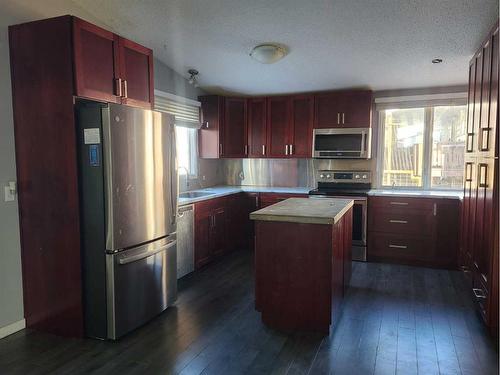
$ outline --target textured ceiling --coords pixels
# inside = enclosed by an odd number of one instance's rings
[[[466,83],[468,61],[498,16],[498,0],[243,0],[71,0],[76,12],[83,10],[120,34],[152,47],[157,58],[185,76],[188,69],[194,67],[200,71],[199,81],[202,87],[210,91],[224,91],[245,94],[259,94],[297,92],[352,87],[369,87],[375,90],[453,85]],[[255,44],[274,41],[287,45],[291,51],[286,58],[273,65],[263,65],[251,59],[248,54]],[[431,59],[441,57],[444,62],[437,65],[431,64]]]

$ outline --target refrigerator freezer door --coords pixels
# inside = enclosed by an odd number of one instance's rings
[[[169,306],[173,304],[177,297],[177,279],[176,264],[177,260],[176,239],[175,234],[171,236],[134,248],[117,253],[106,255],[107,281],[107,301],[108,339],[115,339],[140,326],[162,312]]]
[[[111,104],[102,110],[103,122],[106,196],[106,250],[113,251],[124,249],[168,235],[175,232],[175,221],[177,209],[177,184],[174,122],[171,116],[158,112],[120,105]]]

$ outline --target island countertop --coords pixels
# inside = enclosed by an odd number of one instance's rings
[[[327,198],[318,199],[302,198],[290,198],[280,202],[251,213],[249,219],[260,221],[275,221],[310,224],[336,224],[342,217],[353,205],[353,199]]]

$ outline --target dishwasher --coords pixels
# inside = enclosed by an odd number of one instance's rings
[[[194,205],[186,205],[178,208],[177,221],[177,277],[178,279],[194,271]]]

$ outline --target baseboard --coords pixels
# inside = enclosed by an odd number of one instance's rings
[[[10,335],[23,329],[27,326],[26,325],[25,318],[21,320],[13,323],[4,327],[0,327],[0,339]]]

